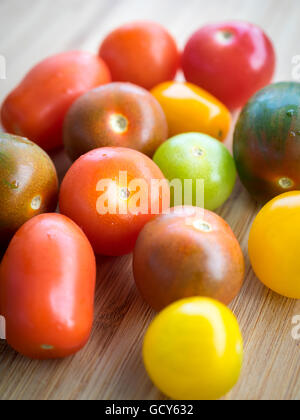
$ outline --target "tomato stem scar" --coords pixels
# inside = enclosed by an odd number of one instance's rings
[[[31,204],[31,208],[34,210],[39,210],[41,206],[41,200],[42,202],[41,196],[36,196],[32,199]]]
[[[221,30],[216,33],[216,37],[217,41],[223,44],[229,44],[235,36],[233,32],[229,30]]]
[[[198,219],[193,222],[193,226],[194,228],[203,232],[208,232],[212,231],[212,226],[208,223],[200,219]]]
[[[112,114],[109,119],[110,125],[112,129],[114,132],[122,134],[125,133],[128,129],[129,124],[128,120],[124,115],[120,114]]]
[[[202,149],[198,147],[194,147],[192,153],[193,151],[193,154],[198,157],[205,155],[204,154],[204,153],[203,149]]]
[[[286,177],[281,177],[283,178],[279,179],[278,183],[283,189],[287,189],[291,188],[294,184],[294,183],[291,179]]]
[[[130,191],[126,188],[121,188],[120,191],[119,196],[120,194],[120,199],[125,200],[127,200],[128,199],[130,195]]]
[[[50,345],[41,345],[41,349],[46,350],[53,350],[54,348],[54,346]]]

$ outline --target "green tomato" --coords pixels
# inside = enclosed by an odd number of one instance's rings
[[[184,204],[189,205],[199,206],[203,205],[203,199],[199,198],[200,185],[204,191],[204,207],[210,210],[214,210],[221,206],[230,196],[234,187],[236,179],[236,170],[234,161],[230,153],[222,143],[215,139],[207,135],[199,133],[186,133],[173,137],[161,145],[154,155],[154,161],[160,168],[168,180],[172,182],[171,187],[177,184],[173,180],[180,180],[182,187],[182,193],[179,200],[183,203],[178,202],[178,194],[174,194],[175,188],[171,188],[171,206]],[[186,191],[191,185],[191,181],[187,182],[184,187],[184,180],[192,180],[191,194]],[[184,195],[189,198],[190,203],[184,199]]]

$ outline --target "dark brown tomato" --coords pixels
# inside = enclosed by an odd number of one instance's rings
[[[27,221],[31,218],[39,214],[54,211],[57,205],[58,193],[58,181],[55,167],[49,156],[39,146],[24,138],[2,133],[0,135],[0,247],[6,246],[8,242],[16,231]]]
[[[149,92],[142,88],[128,83],[112,83],[90,91],[85,94],[74,103],[67,114],[64,126],[64,142],[66,150],[71,159],[74,160],[93,149],[107,146],[126,147],[134,149],[152,157],[157,148],[168,138],[168,128],[165,115],[159,103]]]
[[[189,206],[172,209],[170,214],[158,216],[144,227],[139,236],[134,250],[133,267],[135,282],[144,300],[158,312],[173,302],[185,298],[196,296],[208,297],[216,299],[228,305],[236,297],[242,286],[244,275],[244,258],[239,244],[228,224],[217,215],[209,211]]]
[[[300,189],[300,82],[280,82],[268,86],[257,93],[244,108],[236,125],[233,143],[233,152],[239,177],[250,194],[258,201],[264,203],[283,193]]]

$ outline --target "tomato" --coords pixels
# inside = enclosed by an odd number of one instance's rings
[[[163,108],[168,122],[170,136],[188,132],[199,132],[208,134],[221,141],[226,138],[230,128],[231,122],[231,115],[228,109],[218,100],[209,93],[198,87],[190,83],[174,82],[166,82],[155,87],[151,92]]]
[[[234,156],[240,179],[249,192],[257,201],[266,202],[277,195],[290,191],[300,189],[300,175],[299,171],[300,159],[300,83],[294,82],[282,82],[267,86],[253,97],[245,107],[240,116],[235,129],[233,146]]]
[[[243,341],[237,320],[230,310],[219,302],[206,298],[189,298],[174,303],[165,309],[154,319],[145,336],[143,350],[143,356],[146,369],[154,384],[167,396],[176,400],[215,400],[226,394],[237,382],[240,374],[243,358]]]
[[[126,148],[103,147],[99,149],[95,149],[84,155],[75,162],[66,175],[61,187],[59,204],[61,212],[75,221],[84,231],[91,242],[96,253],[111,256],[125,255],[133,250],[138,234],[144,225],[157,214],[169,207],[169,187],[160,170],[150,158],[137,151]],[[155,188],[151,186],[153,179],[164,184],[161,188]]]
[[[140,234],[136,243],[133,260],[133,271],[136,284],[142,296],[148,304],[158,311],[177,300],[198,295],[214,298],[228,305],[236,297],[242,286],[244,275],[244,258],[239,244],[228,224],[216,214],[193,207],[186,206],[173,209],[169,215],[160,215],[145,225]]]
[[[165,81],[173,80],[179,67],[180,59],[180,55],[175,42],[171,35],[159,23],[139,21],[123,25],[112,32],[105,38],[100,47],[99,53],[101,58],[107,63],[112,75],[113,81],[119,81],[130,82],[141,86],[147,89],[151,89],[156,85]]]
[[[58,214],[43,214],[35,217],[23,225],[13,238],[3,259],[0,268],[0,314],[6,318],[6,337],[8,344],[21,354],[34,359],[50,359],[68,356],[80,350],[86,343],[90,335],[93,319],[94,291],[95,287],[96,267],[95,258],[91,247],[87,239],[79,227],[66,217]]]
[[[1,114],[2,124],[7,132],[27,137],[47,151],[54,149],[62,145],[62,128],[65,115],[71,104],[82,94],[89,90],[102,84],[110,82],[110,75],[106,65],[100,58],[87,52],[73,51],[53,56],[44,60],[33,68],[16,88],[8,96],[1,107]]]
[[[36,145],[27,139],[11,135],[0,133],[0,246],[6,246],[8,242],[16,231],[29,219],[41,213],[50,212],[54,211],[57,205],[58,195],[58,180],[55,167],[48,155]]]
[[[292,191],[278,196],[266,204],[256,217],[250,231],[249,244],[249,255],[252,266],[255,273],[262,283],[274,291],[284,296],[295,299],[300,299],[300,284],[299,280],[300,264],[299,256],[300,240],[299,234],[300,224],[300,191]]]
[[[243,22],[224,22],[226,23],[211,24],[202,28],[192,35],[185,47],[182,57],[182,67],[187,80],[209,91],[225,104],[232,110],[236,109],[244,105],[252,95],[265,86],[270,83],[274,73],[276,57],[272,43],[265,33],[258,27],[252,24]]]
[[[190,204],[200,206],[210,210],[214,210],[221,206],[229,197],[233,190],[236,179],[236,171],[234,161],[231,155],[224,145],[212,137],[198,133],[186,133],[174,137],[168,140],[159,147],[154,156],[154,160],[169,181],[174,183],[174,188],[177,181],[181,181],[182,193],[176,189],[171,188],[171,205]]]
[[[73,160],[93,149],[105,146],[114,146],[127,147],[138,150],[151,157],[160,144],[167,139],[168,128],[165,116],[159,104],[149,92],[137,86],[127,83],[111,83],[91,91],[82,96],[73,104],[66,117],[64,132],[64,139],[65,147],[69,155]]]

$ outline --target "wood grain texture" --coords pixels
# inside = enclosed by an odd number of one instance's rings
[[[276,80],[290,80],[292,72],[292,57],[300,53],[299,0],[209,0],[152,0],[147,2],[139,0],[35,0],[0,0],[0,53],[7,59],[7,80],[0,80],[0,101],[9,92],[31,66],[48,55],[68,49],[84,49],[96,51],[102,37],[111,29],[124,22],[137,19],[152,19],[160,22],[170,29],[182,47],[192,31],[207,22],[229,19],[243,19],[261,25],[274,40],[279,58]],[[5,341],[0,341],[0,399],[151,399],[164,398],[151,383],[144,370],[141,358],[141,346],[144,333],[154,314],[140,298],[134,286],[131,268],[131,255],[120,258],[98,258],[98,281],[96,299],[95,325],[90,341],[83,351],[73,357],[60,361],[38,362],[28,360],[18,355],[6,345]],[[245,343],[245,358],[242,376],[236,387],[225,398],[230,400],[245,399],[300,399],[300,342],[292,339],[292,317],[300,314],[300,306],[297,302],[283,298],[267,290],[254,276],[247,257],[247,244],[249,228],[258,208],[238,182],[232,197],[218,212],[228,221],[241,243],[246,259],[246,280],[242,292],[231,306],[237,316],[243,332]],[[61,179],[70,163],[64,154],[60,152],[52,156],[58,169]]]

